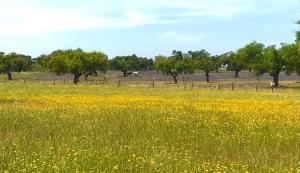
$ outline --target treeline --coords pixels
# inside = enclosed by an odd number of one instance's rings
[[[68,73],[74,75],[74,84],[77,84],[82,76],[86,79],[92,75],[96,76],[100,72],[106,73],[109,70],[121,71],[125,78],[134,71],[151,70],[156,70],[172,77],[175,83],[177,83],[177,76],[183,74],[191,74],[197,71],[204,71],[208,83],[211,71],[218,72],[219,68],[224,67],[229,71],[233,71],[236,78],[242,70],[248,70],[253,73],[258,77],[268,72],[272,76],[275,87],[279,86],[279,73],[284,72],[287,74],[296,73],[300,76],[300,31],[296,33],[296,42],[289,44],[281,44],[278,48],[274,45],[268,46],[255,41],[248,44],[234,52],[225,53],[217,56],[213,56],[205,50],[195,51],[191,51],[184,53],[175,49],[170,56],[157,56],[153,59],[149,59],[145,57],[139,57],[135,54],[127,56],[118,56],[109,60],[107,55],[101,52],[86,52],[81,49],[71,50],[57,50],[48,55],[42,55],[35,59],[25,55],[14,53],[6,54],[0,51],[0,73],[7,74],[8,80],[12,80],[12,72],[18,72],[36,70],[47,70],[57,75],[62,75]],[[300,21],[297,23],[300,25]]]
[[[275,45],[269,46],[265,46],[262,43],[254,42],[248,44],[244,47],[239,49],[235,52],[231,52],[218,56],[211,56],[208,52],[204,50],[192,52],[192,51],[184,54],[180,51],[173,51],[172,56],[157,56],[155,59],[155,68],[163,73],[172,77],[177,84],[177,76],[181,74],[191,74],[198,70],[204,71],[208,83],[209,81],[209,73],[216,70],[216,73],[221,66],[226,67],[228,71],[233,71],[236,78],[242,70],[248,70],[253,73],[258,77],[268,72],[272,76],[275,87],[278,87],[279,83],[279,73],[284,72],[288,75],[295,72],[300,76],[300,51],[299,44],[294,43],[292,44],[282,44],[278,49]]]

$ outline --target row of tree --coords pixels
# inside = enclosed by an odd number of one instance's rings
[[[174,51],[172,55],[168,57],[164,56],[157,56],[155,60],[155,65],[156,69],[164,73],[173,77],[176,84],[177,82],[177,76],[181,74],[190,74],[195,71],[200,70],[204,71],[208,83],[209,81],[209,73],[213,71],[217,71],[221,66],[225,66],[227,70],[235,72],[235,77],[238,77],[240,71],[245,70],[253,71],[257,77],[261,76],[265,73],[269,73],[274,79],[273,81],[276,87],[278,86],[279,82],[279,75],[282,71],[289,75],[294,72],[300,75],[300,52],[298,44],[295,43],[291,44],[283,44],[277,49],[275,45],[266,47],[261,43],[253,42],[248,44],[244,47],[239,49],[235,52],[231,52],[218,56],[211,56],[208,52],[204,50],[193,52],[189,52],[185,54],[179,51]]]
[[[274,79],[274,83],[276,87],[279,85],[279,75],[282,71],[288,74],[295,73],[300,74],[300,31],[296,33],[296,42],[291,44],[281,44],[280,48],[273,45],[269,46],[254,41],[239,49],[235,52],[230,52],[217,56],[213,56],[208,52],[204,50],[196,51],[191,51],[184,53],[180,51],[174,50],[170,56],[156,56],[154,60],[136,56],[135,54],[128,56],[117,56],[109,61],[108,56],[101,52],[86,52],[81,49],[71,50],[57,50],[48,55],[42,55],[36,59],[32,60],[30,56],[15,53],[5,54],[0,51],[0,73],[6,73],[9,80],[12,80],[12,72],[30,71],[33,67],[39,66],[43,69],[46,69],[57,75],[69,73],[74,75],[74,84],[78,83],[81,76],[87,78],[92,75],[97,75],[99,71],[105,73],[109,69],[123,72],[123,77],[127,77],[130,72],[135,71],[150,70],[154,69],[172,77],[176,84],[178,75],[185,74],[190,74],[196,71],[204,71],[208,83],[210,72],[214,71],[218,72],[220,67],[226,67],[228,71],[234,71],[235,78],[239,76],[239,72],[243,70],[248,70],[253,73],[258,77],[268,72]],[[300,21],[297,23],[300,25]]]
[[[113,59],[108,60],[108,56],[101,52],[85,52],[81,49],[77,49],[75,50],[58,50],[53,52],[49,55],[43,55],[39,57],[37,61],[41,66],[46,68],[57,75],[61,75],[67,73],[74,74],[74,84],[78,83],[81,76],[85,76],[85,79],[92,75],[97,76],[99,71],[105,73],[109,69],[113,70],[122,71],[124,77],[127,77],[128,71],[133,70],[137,71],[140,70],[148,70],[152,69],[153,65],[153,59],[148,60],[147,58],[139,57],[135,55],[127,56],[118,56]]]

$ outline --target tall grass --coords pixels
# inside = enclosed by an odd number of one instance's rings
[[[268,92],[230,91],[174,89],[80,86],[21,85],[1,84],[0,89],[0,171],[17,172],[295,172],[299,171],[300,151],[300,94],[293,91],[272,93]]]

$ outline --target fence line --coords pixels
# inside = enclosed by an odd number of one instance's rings
[[[120,80],[112,80],[108,81],[91,79],[92,80],[84,80],[80,81],[79,85],[92,86],[90,85],[101,86],[116,86],[123,87],[121,86],[134,87],[157,88],[174,88],[197,89],[204,89],[227,90],[233,90],[231,91],[240,90],[246,90],[244,89],[256,91],[263,90],[269,90],[273,92],[277,90],[277,89],[271,86],[269,81],[218,81],[209,83],[194,81],[186,81],[188,80],[181,81],[176,84],[171,81],[154,81],[156,80],[148,81],[127,81],[119,79]],[[60,79],[52,78],[54,79],[18,79],[13,81],[1,80],[0,79],[0,83],[8,83],[15,84],[15,83],[20,85],[25,84],[50,85],[74,85],[72,80]],[[296,88],[296,84],[294,82],[290,88]]]

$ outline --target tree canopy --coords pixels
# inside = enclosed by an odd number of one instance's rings
[[[205,72],[206,80],[208,84],[210,82],[209,75],[210,72],[215,70],[217,61],[210,55],[210,53],[205,50],[200,50],[202,51],[198,51],[192,52],[194,51],[189,51],[189,55],[191,55],[192,60],[195,61],[194,66],[196,70],[201,70]]]
[[[85,52],[81,49],[71,50],[58,50],[53,52],[49,55],[42,55],[38,61],[44,66],[57,75],[61,75],[66,73],[70,73],[74,75],[74,84],[78,83],[81,76],[83,75],[87,79],[88,76],[93,75],[97,75],[98,70],[99,71],[106,72],[108,68],[108,57],[104,54],[100,52]]]
[[[174,51],[172,55],[173,56],[168,57],[164,56],[157,56],[155,59],[155,67],[156,69],[164,74],[168,75],[172,77],[175,83],[178,83],[177,77],[181,74],[188,74],[193,73],[194,69],[194,65],[192,59],[189,57],[183,57],[177,56],[181,54],[174,54]]]
[[[130,71],[149,70],[153,68],[153,61],[152,59],[148,59],[143,57],[139,57],[134,54],[133,55],[127,56],[117,56],[111,60],[109,62],[110,66],[112,70],[121,71],[122,71],[123,75],[123,77],[127,77],[129,71]]]
[[[16,72],[21,73],[19,72],[30,70],[29,63],[31,61],[31,57],[20,54],[15,53],[5,54],[2,51],[0,54],[0,72],[6,74],[7,74],[8,80],[12,80],[12,72]]]

